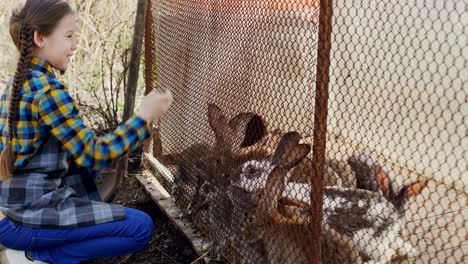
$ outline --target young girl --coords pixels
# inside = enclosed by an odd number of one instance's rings
[[[101,202],[93,177],[113,161],[139,145],[150,136],[149,124],[155,119],[163,117],[172,101],[172,94],[152,92],[142,100],[139,113],[104,137],[96,137],[93,132],[84,125],[75,102],[70,95],[66,86],[57,80],[53,69],[64,72],[76,47],[74,34],[76,16],[66,2],[58,0],[27,0],[23,8],[13,12],[10,22],[10,34],[20,53],[19,61],[13,80],[5,86],[0,105],[0,243],[11,249],[24,251],[23,258],[50,263],[78,263],[89,259],[127,254],[141,249],[149,242],[154,224],[149,216],[141,211]]]

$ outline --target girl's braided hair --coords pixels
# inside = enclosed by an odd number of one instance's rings
[[[8,97],[9,97],[9,105],[7,123],[9,139],[5,147],[0,155],[0,177],[3,181],[9,179],[14,171],[14,164],[15,158],[13,150],[13,142],[15,129],[19,119],[18,114],[20,102],[21,89],[26,79],[26,74],[31,65],[31,61],[36,47],[34,41],[34,32],[47,36],[52,33],[55,28],[63,17],[73,12],[71,8],[67,2],[60,0],[27,0],[22,8],[14,10],[10,19],[10,34],[14,43],[20,54],[16,70]]]

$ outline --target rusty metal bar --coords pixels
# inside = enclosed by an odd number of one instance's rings
[[[153,83],[153,76],[152,71],[154,62],[153,61],[153,49],[154,43],[153,28],[154,24],[152,10],[152,0],[147,0],[146,16],[145,21],[145,32],[144,45],[145,67],[145,95],[151,92]]]
[[[147,0],[147,4],[145,24],[145,34],[144,49],[145,61],[145,88],[144,95],[148,94],[153,88],[153,84],[154,80],[153,77],[154,57],[153,59],[154,35],[153,29],[154,23],[154,19],[152,10],[153,6],[153,0]],[[153,140],[153,153],[162,153],[162,148],[159,131],[158,129],[153,128],[152,135],[152,139],[148,139],[143,146],[143,152],[146,153],[150,152],[150,147],[151,145],[149,140]]]
[[[332,21],[332,0],[321,0],[320,5],[318,43],[318,53],[316,87],[313,141],[313,175],[317,175],[315,178],[311,176],[312,189],[311,198],[311,209],[312,220],[310,226],[312,241],[310,248],[311,252],[310,263],[315,264],[321,263],[321,232],[322,210],[323,200],[322,195],[325,158],[326,136],[327,126],[329,77],[331,43]]]

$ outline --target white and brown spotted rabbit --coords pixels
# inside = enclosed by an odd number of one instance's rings
[[[375,166],[375,180],[378,186],[378,192],[360,189],[355,189],[332,186],[323,188],[323,221],[322,232],[326,238],[340,242],[343,247],[350,252],[356,252],[370,263],[385,263],[397,256],[413,255],[418,254],[413,246],[401,237],[401,231],[405,224],[404,207],[406,199],[419,193],[426,185],[427,181],[419,181],[406,186],[395,192],[388,176],[379,166]],[[307,225],[311,216],[309,210],[311,186],[306,184],[288,182],[287,176],[288,170],[304,156],[306,146],[299,144],[300,136],[296,133],[287,133],[281,140],[272,158],[260,161],[249,161],[241,165],[240,176],[237,185],[248,192],[258,196],[259,206],[265,214],[277,224],[283,224],[290,228]],[[307,238],[304,231],[292,233],[288,229],[275,228],[269,230],[274,233],[264,238],[270,263],[305,263],[307,258],[299,257],[307,255]],[[288,261],[288,251],[295,256],[289,256],[295,261]],[[283,252],[284,257],[278,252]],[[296,255],[299,259],[294,260]]]
[[[355,176],[349,164],[346,160],[341,157],[340,153],[336,153],[336,151],[327,149],[325,161],[325,172],[323,182],[323,186],[332,186],[355,187]],[[235,155],[244,157],[253,156],[255,157],[250,159],[258,159],[259,156],[267,157],[267,156],[271,157],[277,148],[279,141],[286,132],[276,129],[265,136],[256,144],[246,148],[237,149]],[[289,171],[287,177],[291,182],[304,183],[308,183],[313,172],[312,152],[311,152],[293,168]],[[312,145],[313,137],[308,136],[300,140],[300,143]]]
[[[300,222],[304,217],[302,211],[306,205],[299,200],[287,199],[282,196],[287,180],[287,175],[310,153],[310,144],[299,144],[300,138],[299,134],[295,132],[289,132],[282,136],[271,159],[260,161],[250,161],[242,165],[239,170],[239,176],[233,185],[238,189],[245,191],[244,197],[250,197],[254,206],[244,206],[244,212],[244,220],[241,232],[242,236],[240,254],[244,258],[238,263],[248,263],[249,256],[253,256],[265,263],[309,263],[311,238],[309,227],[305,222]],[[322,251],[326,255],[333,255],[333,259],[328,259],[322,263],[355,263],[360,258],[343,241],[338,233],[336,237],[325,233],[322,240]],[[259,182],[264,182],[262,186],[255,184]],[[246,179],[254,181],[247,183]],[[246,253],[242,252],[247,247]],[[265,170],[267,174],[262,175]],[[232,200],[239,200],[237,197]],[[293,210],[289,209],[292,205]]]

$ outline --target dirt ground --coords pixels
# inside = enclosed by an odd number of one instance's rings
[[[153,236],[148,246],[141,251],[127,256],[117,257],[87,261],[86,264],[180,264],[191,263],[196,260],[198,256],[189,245],[185,239],[168,220],[155,204],[144,192],[141,188],[134,175],[138,173],[141,169],[139,165],[141,156],[138,152],[137,154],[132,154],[129,163],[129,175],[124,180],[123,185],[125,188],[120,190],[115,198],[113,203],[120,204],[141,210],[145,212],[151,216],[155,225]],[[198,261],[195,263],[203,263]]]

